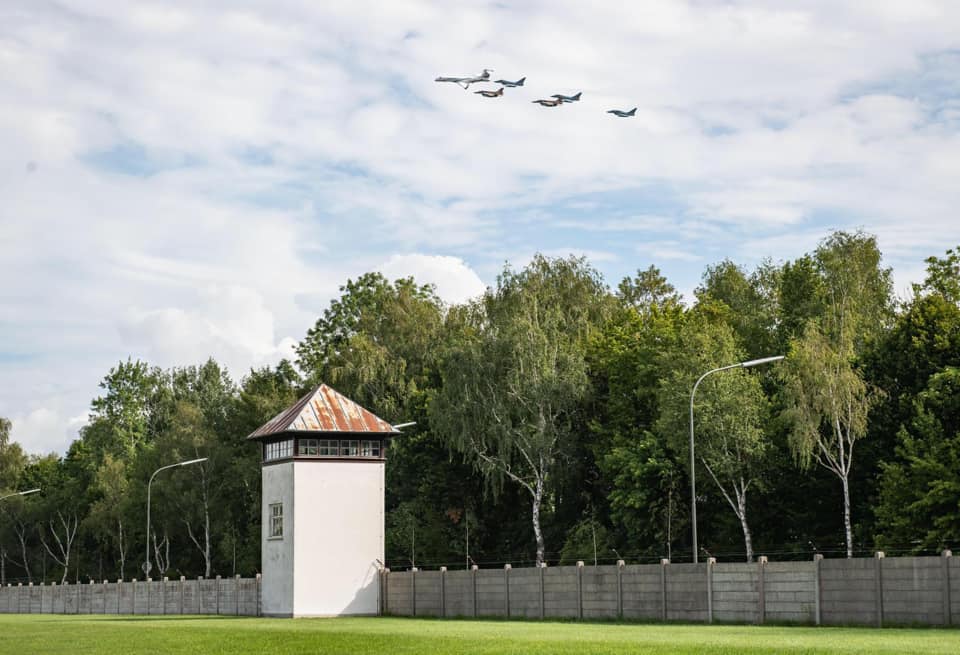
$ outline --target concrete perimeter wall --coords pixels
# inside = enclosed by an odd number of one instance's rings
[[[870,559],[838,559],[791,562],[724,563],[678,564],[594,566],[512,569],[490,569],[383,572],[383,613],[397,615],[599,619],[635,619],[698,622],[823,624],[830,625],[960,625],[960,561],[947,551],[940,557],[884,558],[882,552]]]
[[[75,584],[6,585],[0,588],[0,613],[97,614],[125,614],[178,615],[185,614],[259,616],[261,612],[260,600],[261,590],[261,577],[246,578],[234,578],[161,580]]]

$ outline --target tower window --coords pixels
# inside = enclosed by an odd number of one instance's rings
[[[293,438],[287,440],[265,444],[264,449],[264,461],[269,461],[277,459],[287,458],[293,456]]]
[[[269,538],[274,539],[283,539],[283,507],[282,503],[269,504],[270,518],[269,526],[270,526]]]
[[[319,441],[319,455],[324,456],[339,456],[339,440],[324,439]]]
[[[298,442],[298,454],[301,455],[314,456],[318,455],[318,444],[319,440],[315,439],[300,439]]]

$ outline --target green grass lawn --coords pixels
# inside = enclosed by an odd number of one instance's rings
[[[345,653],[407,654],[428,655],[435,653],[503,654],[624,653],[695,654],[825,653],[890,654],[915,653],[953,655],[960,653],[960,631],[921,629],[812,628],[802,627],[571,623],[385,618],[315,619],[294,620],[217,617],[75,616],[53,615],[0,615],[0,652],[5,655],[101,653],[119,654],[154,653],[306,653],[314,654]]]

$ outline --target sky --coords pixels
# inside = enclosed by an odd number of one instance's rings
[[[480,294],[507,262],[520,268],[537,252],[553,256],[586,255],[612,285],[639,268],[657,265],[688,298],[708,265],[728,258],[750,269],[766,257],[783,262],[810,251],[833,229],[862,229],[876,235],[900,294],[923,276],[924,260],[960,243],[960,4],[952,0],[819,1],[651,0],[631,3],[362,1],[180,2],[6,0],[0,4],[0,414],[13,420],[13,438],[35,453],[64,450],[86,421],[90,402],[110,367],[129,357],[165,367],[198,364],[213,355],[238,379],[253,366],[274,364],[302,338],[346,280],[375,269],[392,278],[412,275],[453,304]],[[527,77],[526,85],[489,100],[453,84],[434,83],[435,76],[474,76],[487,67],[494,79]],[[531,100],[582,91],[581,102],[543,109]],[[604,112],[634,107],[637,116],[622,120]]]

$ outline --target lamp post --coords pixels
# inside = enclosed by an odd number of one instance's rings
[[[696,502],[695,463],[694,422],[694,398],[698,386],[710,374],[734,368],[748,368],[781,360],[786,356],[780,355],[742,362],[720,367],[707,371],[695,383],[692,390],[690,400],[690,468],[692,539],[693,545],[693,564],[698,563],[698,548]]]
[[[145,577],[149,576],[152,566],[150,559],[150,519],[151,515],[150,511],[151,503],[151,486],[155,476],[160,472],[171,468],[180,467],[203,462],[209,458],[204,457],[164,466],[157,469],[151,476],[148,483],[147,515],[146,532],[146,558],[142,567]]]
[[[4,500],[11,497],[18,496],[23,496],[39,492],[42,489],[38,488],[33,489],[20,492],[17,492],[0,497],[0,501]]]

